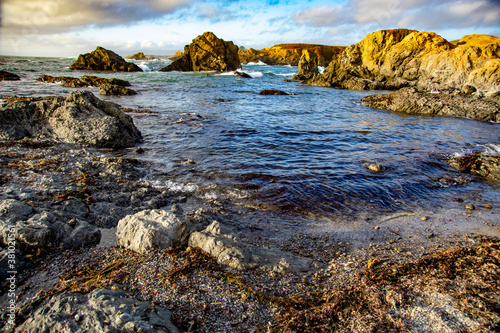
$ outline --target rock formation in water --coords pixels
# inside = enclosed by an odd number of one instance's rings
[[[140,131],[136,128],[131,117],[122,112],[119,106],[113,103],[100,100],[90,92],[82,91],[71,92],[67,97],[56,97],[33,101],[13,100],[0,107],[0,139],[7,140],[17,140],[27,137],[39,136],[59,140],[64,142],[80,144],[85,146],[115,148],[128,147],[133,146],[142,139]]]
[[[151,60],[158,59],[158,58],[152,55],[146,55],[142,52],[138,52],[138,53],[131,55],[126,56],[125,59],[136,60]]]
[[[79,55],[78,59],[70,66],[70,69],[75,70],[103,70],[114,71],[135,72],[139,72],[143,70],[136,65],[132,63],[127,62],[120,56],[114,52],[98,46],[95,50],[90,53],[84,54]]]
[[[471,174],[485,178],[493,181],[500,182],[500,155],[486,155],[477,153],[475,154],[457,157],[454,157],[449,160],[449,165],[463,172],[471,173]]]
[[[384,95],[385,94],[366,96],[361,100],[364,105],[379,109],[412,114],[432,116],[438,115],[443,116],[450,116],[466,118],[471,118],[484,121],[500,122],[500,101],[496,98],[478,98],[474,96],[462,94],[434,93],[419,91],[413,87],[407,87],[390,94]]]
[[[314,77],[314,75],[319,74],[318,65],[318,61],[317,54],[308,49],[304,49],[301,57],[298,64],[298,74],[293,77],[293,79],[298,80],[308,80]]]
[[[0,81],[16,81],[20,80],[20,77],[18,75],[8,72],[0,70]]]
[[[220,39],[211,32],[207,32],[193,39],[192,43],[185,46],[183,55],[172,63],[160,71],[218,71],[222,72],[233,71],[241,67],[238,55],[238,47],[230,41],[228,42]]]
[[[366,36],[362,41],[347,48],[339,55],[332,60],[322,75],[317,75],[307,83],[312,85],[325,86],[344,89],[364,90],[377,89],[397,89],[409,86],[414,86],[421,90],[433,90],[454,89],[461,90],[468,85],[485,93],[493,93],[500,90],[500,38],[483,35],[469,35],[453,43],[449,42],[435,33],[403,29],[377,31]]]
[[[312,44],[280,44],[271,47],[258,50],[251,48],[247,50],[240,50],[239,53],[240,61],[244,64],[252,62],[262,62],[271,65],[288,65],[297,66],[304,50],[309,50],[317,55],[318,65],[323,66],[327,66],[334,57],[342,52],[346,48],[341,46],[331,46]]]

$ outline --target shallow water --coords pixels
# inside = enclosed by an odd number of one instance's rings
[[[121,78],[131,82],[138,95],[124,97],[100,96],[97,88],[87,88],[101,98],[112,101],[129,108],[150,110],[154,113],[131,114],[146,140],[142,145],[146,152],[141,156],[128,149],[127,154],[155,163],[155,170],[148,178],[158,186],[192,192],[203,198],[224,199],[246,207],[263,209],[285,220],[300,220],[304,218],[317,220],[334,219],[340,216],[355,216],[450,205],[460,198],[476,197],[494,203],[500,202],[499,185],[456,172],[447,166],[444,155],[489,149],[500,146],[500,125],[466,119],[414,116],[372,109],[361,105],[359,99],[374,92],[347,91],[307,86],[283,81],[297,72],[297,68],[288,66],[244,65],[242,69],[254,78],[247,79],[231,74],[158,72],[168,61],[137,62],[147,73],[121,73],[70,71],[68,67],[75,59],[0,57],[1,68],[19,74],[22,82],[0,82],[0,97],[19,95],[26,96],[65,95],[74,89],[34,81],[42,74],[71,76],[92,75]],[[278,89],[293,94],[288,96],[259,96],[259,92],[265,89]],[[381,173],[373,173],[365,167],[376,162],[387,168]]]

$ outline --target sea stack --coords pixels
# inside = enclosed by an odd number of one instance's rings
[[[183,55],[172,63],[160,71],[218,71],[222,72],[233,71],[241,67],[241,64],[238,55],[238,47],[230,41],[227,42],[219,38],[211,32],[207,32],[193,39],[192,43],[185,46]]]
[[[103,70],[112,71],[135,72],[140,72],[143,70],[141,68],[134,64],[126,61],[120,56],[114,52],[98,46],[95,50],[90,53],[84,54],[79,55],[78,59],[70,66],[70,70]]]

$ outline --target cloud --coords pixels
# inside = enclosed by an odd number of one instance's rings
[[[91,26],[110,26],[123,25],[145,20],[158,18],[192,4],[196,0],[145,0],[141,1],[117,0],[4,0],[2,11],[3,18],[2,23],[4,32],[18,34],[44,34],[65,32]]]
[[[207,19],[214,23],[216,22],[227,21],[237,19],[230,10],[217,6],[217,7],[211,4],[201,4],[197,6],[196,10],[198,18],[203,19]]]
[[[329,6],[322,6],[320,7],[315,7],[301,11],[297,13],[293,16],[294,21],[300,25],[307,25],[317,27],[328,27],[336,25],[346,21],[345,12],[343,6],[337,6],[333,7]]]

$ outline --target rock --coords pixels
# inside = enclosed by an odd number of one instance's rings
[[[289,95],[291,94],[282,91],[276,90],[264,90],[260,92],[259,95]]]
[[[470,155],[455,157],[451,158],[448,162],[449,165],[456,169],[460,170],[461,172],[465,172],[491,180],[496,182],[500,182],[500,155],[484,155],[478,153]]]
[[[47,75],[43,75],[35,80],[42,82],[49,83],[58,83],[60,82],[62,86],[77,88],[90,86],[95,87],[99,87],[106,84],[116,85],[122,87],[127,87],[131,85],[128,81],[123,80],[114,78],[102,78],[94,76],[90,76],[86,75],[79,78],[70,77],[66,76],[55,77]]]
[[[200,230],[208,223],[205,219],[210,220],[210,215],[203,210],[199,210],[190,218],[184,216],[182,211],[175,205],[170,212],[158,209],[142,211],[133,215],[127,216],[119,221],[117,228],[117,245],[122,246],[137,252],[142,253],[152,250],[179,246],[187,244],[189,236],[194,230]]]
[[[245,244],[239,241],[232,230],[222,225],[219,222],[215,221],[204,230],[199,232],[193,232],[189,238],[189,247],[198,247],[212,256],[217,259],[218,263],[240,270],[257,269],[276,272],[292,271],[293,272],[310,270],[310,261],[275,249],[263,248]]]
[[[239,77],[247,78],[251,79],[252,77],[248,74],[243,72],[237,71],[235,71],[234,74],[241,76]]]
[[[436,94],[419,91],[415,88],[403,88],[395,92],[387,95],[373,95],[364,97],[361,101],[365,105],[374,108],[411,114],[433,116],[437,115],[442,116],[449,116],[469,118],[485,121],[500,122],[500,101],[492,99],[483,99],[472,96],[467,96],[443,94]]]
[[[385,169],[385,167],[381,165],[377,164],[371,164],[367,166],[368,169],[373,172],[383,172]]]
[[[422,90],[434,90],[455,89],[462,90],[464,86],[469,85],[481,91],[498,91],[500,86],[500,59],[497,51],[500,43],[500,38],[483,35],[470,35],[464,37],[454,45],[435,33],[403,29],[383,30],[369,34],[361,41],[345,49],[342,54],[332,60],[322,75],[316,76],[307,83],[314,85],[327,86],[336,88],[361,90],[374,89],[397,89],[409,86],[414,86]]]
[[[124,113],[119,106],[113,103],[100,100],[90,92],[82,91],[76,91],[70,93],[66,98],[60,97],[38,101],[12,101],[0,107],[0,139],[17,140],[26,137],[40,136],[83,145],[102,148],[117,148],[133,146],[142,140],[141,134],[134,124],[132,118]]]
[[[32,207],[20,201],[13,199],[7,199],[0,202],[0,220],[6,223],[14,223],[19,220],[23,220],[35,213]]]
[[[319,74],[318,65],[318,59],[317,54],[310,50],[304,49],[298,64],[298,74],[293,77],[293,79],[298,80],[306,80],[310,79],[314,77],[314,75]]]
[[[473,204],[469,203],[468,202],[465,206],[466,209],[469,210],[474,210],[475,208],[475,206]]]
[[[491,210],[492,208],[493,207],[489,204],[483,204],[483,207],[486,209]]]
[[[137,94],[134,90],[116,85],[112,84],[104,84],[100,86],[99,85],[99,90],[100,94],[105,95],[119,95],[123,96],[128,95],[133,95]]]
[[[3,267],[0,271],[0,278],[2,281],[6,281],[5,279],[10,276],[9,271],[16,271],[18,274],[26,268],[28,268],[30,264],[29,262],[20,250],[16,249],[12,246],[10,250],[7,246],[6,248],[2,249],[0,247],[0,267]]]
[[[138,52],[138,53],[131,55],[129,55],[125,57],[126,59],[137,60],[151,60],[158,59],[154,56],[148,55],[146,55],[142,52]]]
[[[342,52],[346,48],[339,46],[330,46],[314,44],[306,44],[298,43],[296,44],[281,44],[259,50],[251,48],[247,50],[239,50],[239,57],[241,62],[245,64],[252,62],[262,62],[271,65],[288,65],[297,66],[305,49],[312,53],[316,54],[319,66],[327,66],[334,57]]]
[[[52,332],[65,330],[76,333],[91,332],[95,333],[106,332],[130,332],[134,331],[151,333],[160,332],[178,333],[179,331],[171,322],[171,312],[162,308],[154,306],[150,303],[140,301],[127,297],[125,292],[106,289],[96,289],[87,294],[73,293],[62,293],[53,296],[42,303],[36,310],[32,310],[26,320],[17,327],[18,331],[33,332],[46,331],[48,326]]]
[[[238,55],[238,47],[230,41],[228,42],[220,39],[211,32],[205,32],[204,34],[197,37],[193,40],[191,44],[185,46],[184,53],[180,59],[176,60],[171,64],[160,70],[162,71],[218,71],[222,72],[233,71],[241,67]]]
[[[466,95],[470,95],[476,92],[477,90],[476,88],[470,85],[465,85],[462,89],[462,93]]]
[[[0,71],[0,81],[16,81],[21,80],[19,76],[15,74],[1,70]]]
[[[127,62],[121,57],[112,51],[98,46],[95,50],[90,53],[84,54],[79,55],[78,59],[70,66],[70,70],[104,70],[113,71],[136,72],[140,72],[143,70],[136,65],[132,63]]]
[[[173,61],[177,60],[181,58],[183,54],[181,51],[177,51],[174,55],[169,57],[168,59]]]

